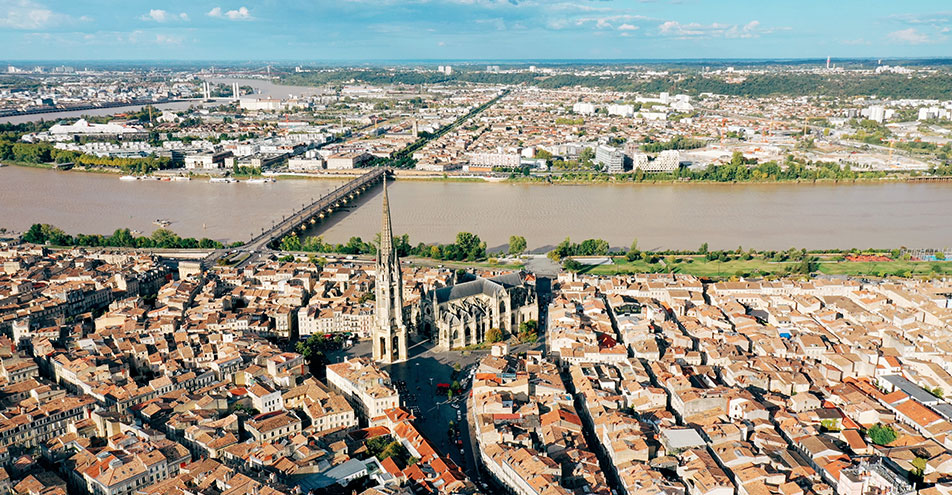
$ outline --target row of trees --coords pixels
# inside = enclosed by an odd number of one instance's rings
[[[643,251],[638,248],[638,240],[634,239],[628,250],[612,248],[608,241],[599,238],[587,239],[579,243],[572,242],[571,238],[566,238],[549,252],[548,256],[555,261],[561,261],[574,256],[624,256],[631,262],[642,260],[648,263],[657,263],[662,256],[692,256],[703,255],[707,261],[729,262],[736,260],[748,261],[758,256],[770,262],[805,262],[804,268],[815,268],[818,261],[816,254],[881,254],[885,252],[894,259],[901,259],[901,250],[895,249],[885,251],[872,249],[862,250],[856,248],[845,250],[819,250],[809,251],[804,248],[792,248],[785,250],[769,250],[745,249],[740,246],[733,250],[710,250],[708,243],[704,243],[694,250],[667,250]],[[410,256],[425,257],[441,260],[470,261],[479,261],[487,258],[486,245],[477,235],[466,232],[459,232],[453,244],[411,244],[408,233],[393,238],[393,248],[400,257]],[[345,243],[328,243],[320,236],[301,239],[295,232],[282,239],[277,247],[283,251],[375,255],[380,241],[378,234],[373,241],[367,242],[358,237],[352,237]],[[524,236],[514,235],[509,237],[508,254],[517,255],[526,252],[527,242]],[[676,258],[675,263],[682,262]]]
[[[840,97],[877,95],[882,98],[905,99],[952,99],[952,76],[944,72],[922,76],[908,77],[904,75],[882,74],[865,76],[829,74],[813,74],[778,72],[750,75],[741,82],[729,81],[725,78],[709,77],[678,70],[668,76],[651,79],[634,78],[629,74],[586,76],[563,74],[541,77],[536,74],[522,72],[500,73],[477,72],[460,68],[451,75],[413,71],[393,71],[378,69],[355,69],[285,74],[281,80],[287,84],[320,86],[329,85],[342,85],[354,80],[380,85],[397,84],[438,84],[456,82],[467,82],[493,84],[529,84],[544,88],[559,88],[579,86],[645,93],[672,91],[695,95],[706,93],[753,97],[780,95]]]
[[[554,261],[558,261],[571,256],[601,256],[610,254],[611,250],[609,243],[602,239],[589,239],[585,240],[580,243],[574,243],[568,237],[557,245],[553,250],[548,253],[548,257]]]
[[[171,158],[165,157],[127,158],[107,157],[100,157],[74,151],[57,149],[47,142],[32,143],[0,141],[0,160],[9,160],[24,163],[38,164],[53,163],[73,163],[78,166],[91,167],[117,168],[126,173],[145,174],[158,170],[172,168]]]
[[[467,232],[459,232],[456,238],[456,242],[449,244],[437,244],[429,245],[422,243],[411,246],[408,233],[393,238],[393,247],[398,256],[412,256],[427,257],[440,260],[461,261],[479,261],[487,259],[486,244],[477,235]],[[376,254],[379,243],[379,233],[373,242],[365,242],[359,237],[351,237],[347,243],[340,244],[326,243],[321,236],[307,238],[302,241],[296,233],[291,233],[280,241],[278,248],[285,251],[299,251],[325,253],[358,254]],[[525,242],[524,237],[521,242],[524,250]],[[516,246],[520,244],[517,239]]]
[[[555,75],[536,82],[537,87],[558,88],[569,86],[581,86],[647,93],[674,91],[692,95],[710,93],[736,96],[759,97],[781,95],[831,97],[843,97],[876,95],[881,98],[906,99],[952,99],[952,75],[944,73],[913,77],[901,75],[881,74],[867,76],[771,72],[747,77],[740,83],[721,78],[679,73],[674,73],[669,76],[649,80],[635,79],[626,74],[611,76],[577,76],[569,74]]]
[[[659,153],[666,150],[681,150],[702,148],[707,145],[707,141],[698,139],[689,138],[679,135],[667,141],[655,141],[649,137],[644,138],[645,144],[641,145],[641,150],[652,153]]]
[[[800,161],[789,157],[783,166],[774,161],[758,163],[756,159],[747,159],[740,152],[736,152],[729,163],[718,165],[712,164],[701,170],[682,168],[674,172],[666,173],[647,173],[639,169],[627,173],[610,175],[602,173],[585,172],[579,173],[568,172],[556,178],[547,177],[539,180],[572,181],[594,182],[599,181],[631,182],[670,181],[685,180],[715,182],[761,182],[871,179],[886,177],[885,172],[875,171],[853,171],[849,164],[841,166],[837,163]],[[568,170],[578,167],[578,162],[566,163],[564,167],[559,167],[559,161],[554,161],[553,166],[558,169]],[[939,174],[952,175],[952,166],[943,166],[935,169]]]
[[[47,244],[59,246],[108,247],[188,249],[192,248],[209,249],[218,249],[224,247],[222,243],[206,238],[199,239],[191,238],[182,238],[169,229],[157,229],[149,236],[134,236],[129,229],[117,229],[111,236],[105,236],[98,234],[78,234],[73,236],[54,226],[47,224],[33,224],[23,236],[23,241],[38,244]]]

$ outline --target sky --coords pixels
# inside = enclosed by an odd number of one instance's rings
[[[400,0],[0,0],[0,60],[219,60],[223,61],[280,60],[318,61],[399,60],[693,59],[698,58],[907,58],[952,57],[952,2],[945,0]]]

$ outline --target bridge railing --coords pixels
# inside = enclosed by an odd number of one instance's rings
[[[379,168],[360,176],[337,188],[275,224],[273,227],[254,237],[247,245],[254,246],[263,243],[270,243],[287,235],[316,214],[343,199],[357,189],[375,181],[390,171],[386,168]]]

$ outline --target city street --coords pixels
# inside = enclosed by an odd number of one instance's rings
[[[490,353],[489,349],[470,351],[448,351],[437,349],[430,340],[419,340],[418,336],[412,335],[406,362],[385,366],[394,384],[398,386],[404,407],[412,411],[417,418],[416,424],[437,450],[453,459],[474,482],[491,482],[481,478],[477,465],[474,431],[469,425],[467,400],[471,387],[470,373],[478,361]],[[551,295],[550,279],[541,275],[537,282],[540,301],[540,341],[532,344],[516,344],[511,346],[510,353],[517,354],[532,350],[542,350],[544,346],[541,338],[544,333],[547,305]],[[372,357],[371,340],[359,341],[350,348],[328,353],[327,357],[331,363],[342,362],[345,358],[358,357]],[[449,400],[445,393],[437,393],[438,383],[452,384],[454,380],[454,367],[457,363],[460,369],[455,378],[463,388]],[[448,434],[451,421],[459,425],[458,434],[451,438]]]
[[[385,367],[394,383],[400,385],[400,392],[404,407],[413,411],[417,418],[416,424],[437,450],[453,459],[471,479],[478,482],[481,478],[477,470],[474,445],[467,419],[467,400],[471,383],[468,379],[470,371],[480,359],[489,354],[489,350],[469,351],[439,351],[428,341],[411,343],[408,361]],[[348,349],[330,354],[331,362],[339,362],[346,357],[369,356],[371,352],[370,341],[362,341]],[[466,387],[457,395],[448,400],[445,394],[437,394],[437,385],[441,383],[452,384],[454,367],[458,363],[460,367],[457,380]],[[541,348],[541,344],[520,344],[512,347],[511,352],[516,353]],[[451,439],[448,433],[451,421],[460,424],[459,436]]]

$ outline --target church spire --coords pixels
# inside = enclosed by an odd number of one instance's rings
[[[373,355],[375,361],[388,364],[407,360],[407,328],[404,322],[403,288],[400,262],[393,248],[393,238],[386,175],[384,175],[383,184],[382,215],[382,224],[380,244],[376,261],[375,288],[375,322],[373,332]]]
[[[378,258],[392,254],[393,249],[392,246],[393,234],[391,224],[390,209],[387,188],[387,181],[386,174],[384,174],[383,183],[382,219],[382,225],[379,254]]]

